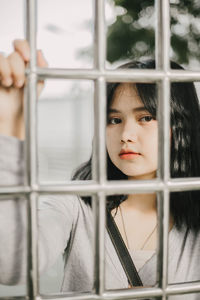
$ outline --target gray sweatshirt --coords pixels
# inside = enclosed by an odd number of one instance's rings
[[[53,265],[59,255],[63,252],[65,260],[64,279],[63,277],[62,291],[77,291],[82,292],[91,290],[93,286],[93,231],[94,228],[92,211],[90,206],[85,204],[80,198],[75,195],[55,196],[50,195],[48,196],[40,196],[38,215],[38,222],[39,236],[38,240],[39,248],[39,266],[41,271],[45,270]],[[0,201],[0,283],[13,285],[24,282],[26,277],[26,200],[22,198],[16,198],[14,199],[10,196]],[[169,283],[175,283],[200,280],[200,269],[199,265],[200,255],[200,233],[197,234],[184,228],[179,232],[174,226],[169,234],[169,264],[168,279]],[[22,184],[23,180],[23,159],[22,142],[14,138],[0,136],[0,179],[2,185],[13,185]],[[127,279],[112,243],[106,231],[105,250],[105,277],[106,289],[119,289],[128,287]],[[140,270],[139,274],[145,286],[150,286],[155,284],[156,278],[156,262],[157,258],[154,254]],[[186,294],[188,295],[170,296],[169,299],[194,300],[200,299],[200,294]]]

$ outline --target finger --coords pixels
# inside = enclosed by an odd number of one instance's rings
[[[18,52],[13,52],[8,58],[10,65],[12,75],[14,83],[15,86],[19,88],[20,88],[24,85],[25,81],[25,64],[22,58]]]
[[[28,62],[30,59],[30,48],[28,43],[27,40],[20,40],[18,39],[14,41],[13,44],[15,51],[19,53],[22,57],[25,62]]]
[[[44,87],[44,81],[38,81],[37,88],[37,93],[38,97],[39,97]]]
[[[7,87],[11,86],[12,85],[12,81],[11,70],[8,60],[1,54],[0,55],[0,72],[1,80],[1,84]]]
[[[37,65],[40,67],[48,67],[48,64],[45,58],[44,57],[43,52],[42,54],[42,50],[38,50],[37,53]]]

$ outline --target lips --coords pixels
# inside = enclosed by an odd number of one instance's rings
[[[132,150],[128,149],[122,149],[119,154],[119,156],[129,154],[138,155],[142,155],[138,152],[136,152]]]
[[[125,160],[133,160],[140,156],[141,154],[138,152],[132,151],[134,150],[126,149],[122,149],[119,154],[120,159]]]

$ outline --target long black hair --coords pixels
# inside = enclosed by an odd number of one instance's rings
[[[170,168],[171,174],[171,178],[190,177],[200,177],[200,110],[199,103],[195,87],[192,82],[176,82],[171,84],[171,96],[170,100],[171,110],[171,164]],[[170,196],[170,210],[174,220],[175,226],[179,229],[184,225],[191,229],[196,230],[200,228],[200,191],[188,191],[186,192],[173,192]],[[132,83],[135,85],[142,102],[147,110],[156,118],[157,102],[157,93],[156,84],[152,83]],[[79,167],[73,175],[73,180],[90,180],[92,176],[92,155],[88,162]],[[107,180],[114,180],[127,179],[127,176],[120,171],[111,161],[107,153]],[[155,60],[149,60],[142,62],[134,61],[123,65],[119,68],[154,69],[155,69]],[[127,195],[113,195],[107,197],[107,208],[112,209],[118,207],[120,203],[127,199]],[[119,83],[107,83],[107,112],[108,110],[116,89],[121,84]],[[181,66],[171,61],[171,69],[183,69]],[[90,197],[81,197],[86,203],[91,203]]]

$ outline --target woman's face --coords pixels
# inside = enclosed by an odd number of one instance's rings
[[[106,131],[106,143],[109,156],[114,165],[124,173],[130,179],[150,179],[156,177],[158,150],[158,123],[147,110],[145,110],[144,106],[137,92],[136,88],[130,83],[122,83],[116,89],[109,110],[108,119],[108,123]]]

